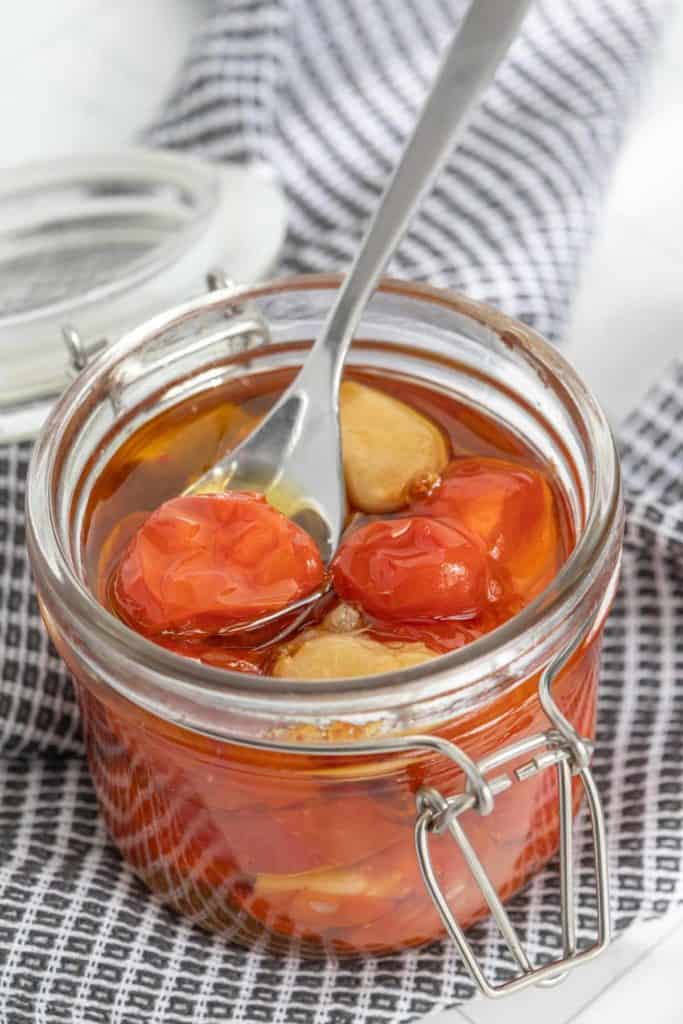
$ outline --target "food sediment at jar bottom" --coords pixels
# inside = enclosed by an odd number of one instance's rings
[[[120,446],[92,489],[82,537],[88,582],[97,598],[134,630],[174,652],[218,668],[297,681],[368,676],[419,666],[481,637],[514,615],[546,588],[570,553],[573,537],[567,505],[549,469],[518,436],[459,399],[415,380],[354,371],[341,389],[341,421],[349,510],[343,541],[331,566],[324,567],[310,538],[256,494],[178,496],[257,423],[290,380],[289,372],[279,371],[230,382],[154,416]],[[81,700],[89,758],[107,825],[124,856],[151,888],[199,923],[243,944],[261,941],[276,951],[292,946],[306,955],[384,953],[430,942],[444,930],[422,882],[414,847],[415,793],[425,784],[451,795],[463,790],[462,774],[448,759],[415,751],[392,757],[315,756],[250,750],[171,725],[81,679]],[[466,812],[461,822],[499,893],[507,898],[550,858],[558,846],[557,778],[549,769],[501,794],[490,816]],[[537,698],[537,678],[523,680],[436,730],[477,758],[548,727]],[[486,916],[486,905],[451,837],[434,835],[429,842],[437,877],[462,926]],[[597,640],[566,666],[553,692],[580,733],[593,734],[597,670]],[[221,633],[221,629],[285,607],[325,582],[332,585],[297,631],[272,645]],[[335,721],[324,726],[324,740],[368,738],[385,730],[381,717],[362,726]],[[321,739],[318,726],[304,722],[284,729],[289,743]]]

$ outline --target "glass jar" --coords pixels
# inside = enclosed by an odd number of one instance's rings
[[[506,989],[555,978],[557,964],[532,970],[501,905],[561,848],[566,963],[596,954],[609,937],[602,816],[588,765],[594,730],[601,632],[616,584],[621,544],[622,512],[618,459],[607,423],[594,399],[560,355],[526,326],[452,292],[385,279],[364,314],[349,360],[358,367],[421,379],[492,416],[525,440],[550,466],[566,496],[576,536],[576,547],[551,586],[513,619],[469,646],[409,670],[369,678],[306,682],[233,674],[182,658],[129,630],[95,601],[85,583],[82,547],[84,512],[94,483],[119,445],[153,414],[231,378],[297,365],[327,315],[339,278],[309,275],[246,289],[219,289],[152,320],[126,335],[87,366],[56,406],[35,448],[28,484],[29,547],[45,623],[74,678],[81,706],[90,768],[106,823],[123,856],[149,886],[191,919],[236,941],[284,951],[293,944],[302,955],[386,953],[432,941],[449,931],[482,989],[496,995],[473,961],[463,929],[493,911],[521,969]],[[571,820],[586,790],[595,832],[599,927],[595,945],[576,954],[571,902]]]

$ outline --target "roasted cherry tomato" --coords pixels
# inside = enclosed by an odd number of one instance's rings
[[[318,549],[308,534],[269,505],[261,495],[235,492],[174,498],[164,504],[148,518],[131,541],[115,574],[113,598],[120,611],[139,631],[151,634],[212,635],[227,625],[281,609],[312,591],[322,582],[324,571]]]
[[[432,618],[467,618],[478,614],[487,602],[489,580],[487,555],[480,539],[456,523],[421,517],[373,522],[357,530],[342,545],[333,563],[332,574],[335,589],[342,598],[359,603],[369,614],[383,619],[416,620]]]
[[[264,671],[264,667],[269,660],[269,650],[258,650],[247,647],[227,646],[219,636],[179,636],[172,634],[165,634],[154,638],[156,642],[182,656],[200,661],[210,666],[229,671],[260,675]],[[232,643],[236,644],[240,634]],[[251,637],[251,632],[246,636]]]
[[[490,555],[507,571],[514,589],[528,600],[547,586],[558,570],[561,557],[555,502],[546,477],[539,471],[500,459],[481,457],[464,457],[450,462],[439,485],[427,496],[412,503],[410,513],[454,519],[482,538]]]

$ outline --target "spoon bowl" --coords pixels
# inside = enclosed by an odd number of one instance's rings
[[[309,533],[316,543],[324,564],[329,564],[338,546],[346,513],[346,498],[341,458],[337,404],[329,409],[316,393],[307,389],[307,362],[297,378],[256,430],[183,492],[190,495],[234,490],[262,492],[272,504]]]

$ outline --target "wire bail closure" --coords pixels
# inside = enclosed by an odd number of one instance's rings
[[[208,272],[206,276],[206,287],[208,295],[221,292],[221,298],[230,299],[234,294],[234,301],[228,303],[225,308],[226,328],[223,334],[224,340],[230,345],[232,354],[259,346],[270,340],[270,329],[265,319],[252,302],[246,305],[240,300],[245,288],[232,280],[221,270],[217,268]],[[89,342],[84,340],[80,332],[71,324],[62,326],[62,338],[66,351],[68,375],[72,378],[76,376],[104,349],[110,344],[106,336]]]
[[[609,886],[604,815],[595,781],[589,766],[592,753],[591,742],[580,736],[558,707],[552,696],[553,683],[563,668],[592,632],[597,612],[567,647],[549,663],[539,679],[539,700],[553,728],[509,745],[477,762],[471,762],[464,793],[448,797],[431,787],[422,788],[417,795],[417,818],[415,826],[415,847],[423,879],[437,910],[469,973],[481,993],[490,998],[499,998],[530,986],[550,987],[565,979],[573,968],[594,958],[606,948],[610,941]],[[489,814],[497,797],[517,783],[522,783],[547,769],[555,769],[558,779],[560,835],[560,901],[562,920],[563,954],[558,960],[534,967],[528,957],[492,881],[470,842],[459,817],[466,811],[473,810],[482,815]],[[518,976],[495,986],[485,976],[473,949],[450,907],[436,876],[429,851],[429,836],[447,832],[455,840],[519,969]],[[577,949],[573,859],[573,817],[572,780],[580,778],[587,800],[592,829],[597,915],[596,942],[584,949]],[[533,755],[510,773],[490,774],[525,755]]]
[[[414,834],[416,852],[424,883],[470,975],[482,994],[495,1000],[533,985],[547,988],[562,981],[572,969],[597,957],[610,943],[609,886],[604,814],[595,780],[590,769],[592,743],[578,733],[562,713],[551,694],[554,681],[571,658],[589,638],[602,612],[600,606],[575,638],[547,666],[539,679],[539,699],[552,727],[511,744],[476,762],[462,748],[439,736],[431,734],[397,736],[350,743],[305,743],[306,756],[405,754],[417,751],[441,754],[461,769],[465,778],[464,792],[447,797],[432,787],[423,787],[416,793],[417,815]],[[495,886],[470,843],[459,817],[470,809],[484,816],[491,813],[500,794],[548,769],[555,769],[558,777],[560,834],[560,892],[562,919],[563,954],[560,959],[534,967],[521,944]],[[429,835],[448,831],[456,842],[520,971],[516,977],[496,986],[487,979],[438,882],[429,853]],[[587,800],[592,829],[597,916],[596,940],[591,946],[577,949],[573,861],[573,818],[572,779],[580,778]],[[301,755],[302,744],[278,739],[234,737],[229,738],[239,746]],[[497,772],[500,768],[527,755],[529,759],[508,772]]]

